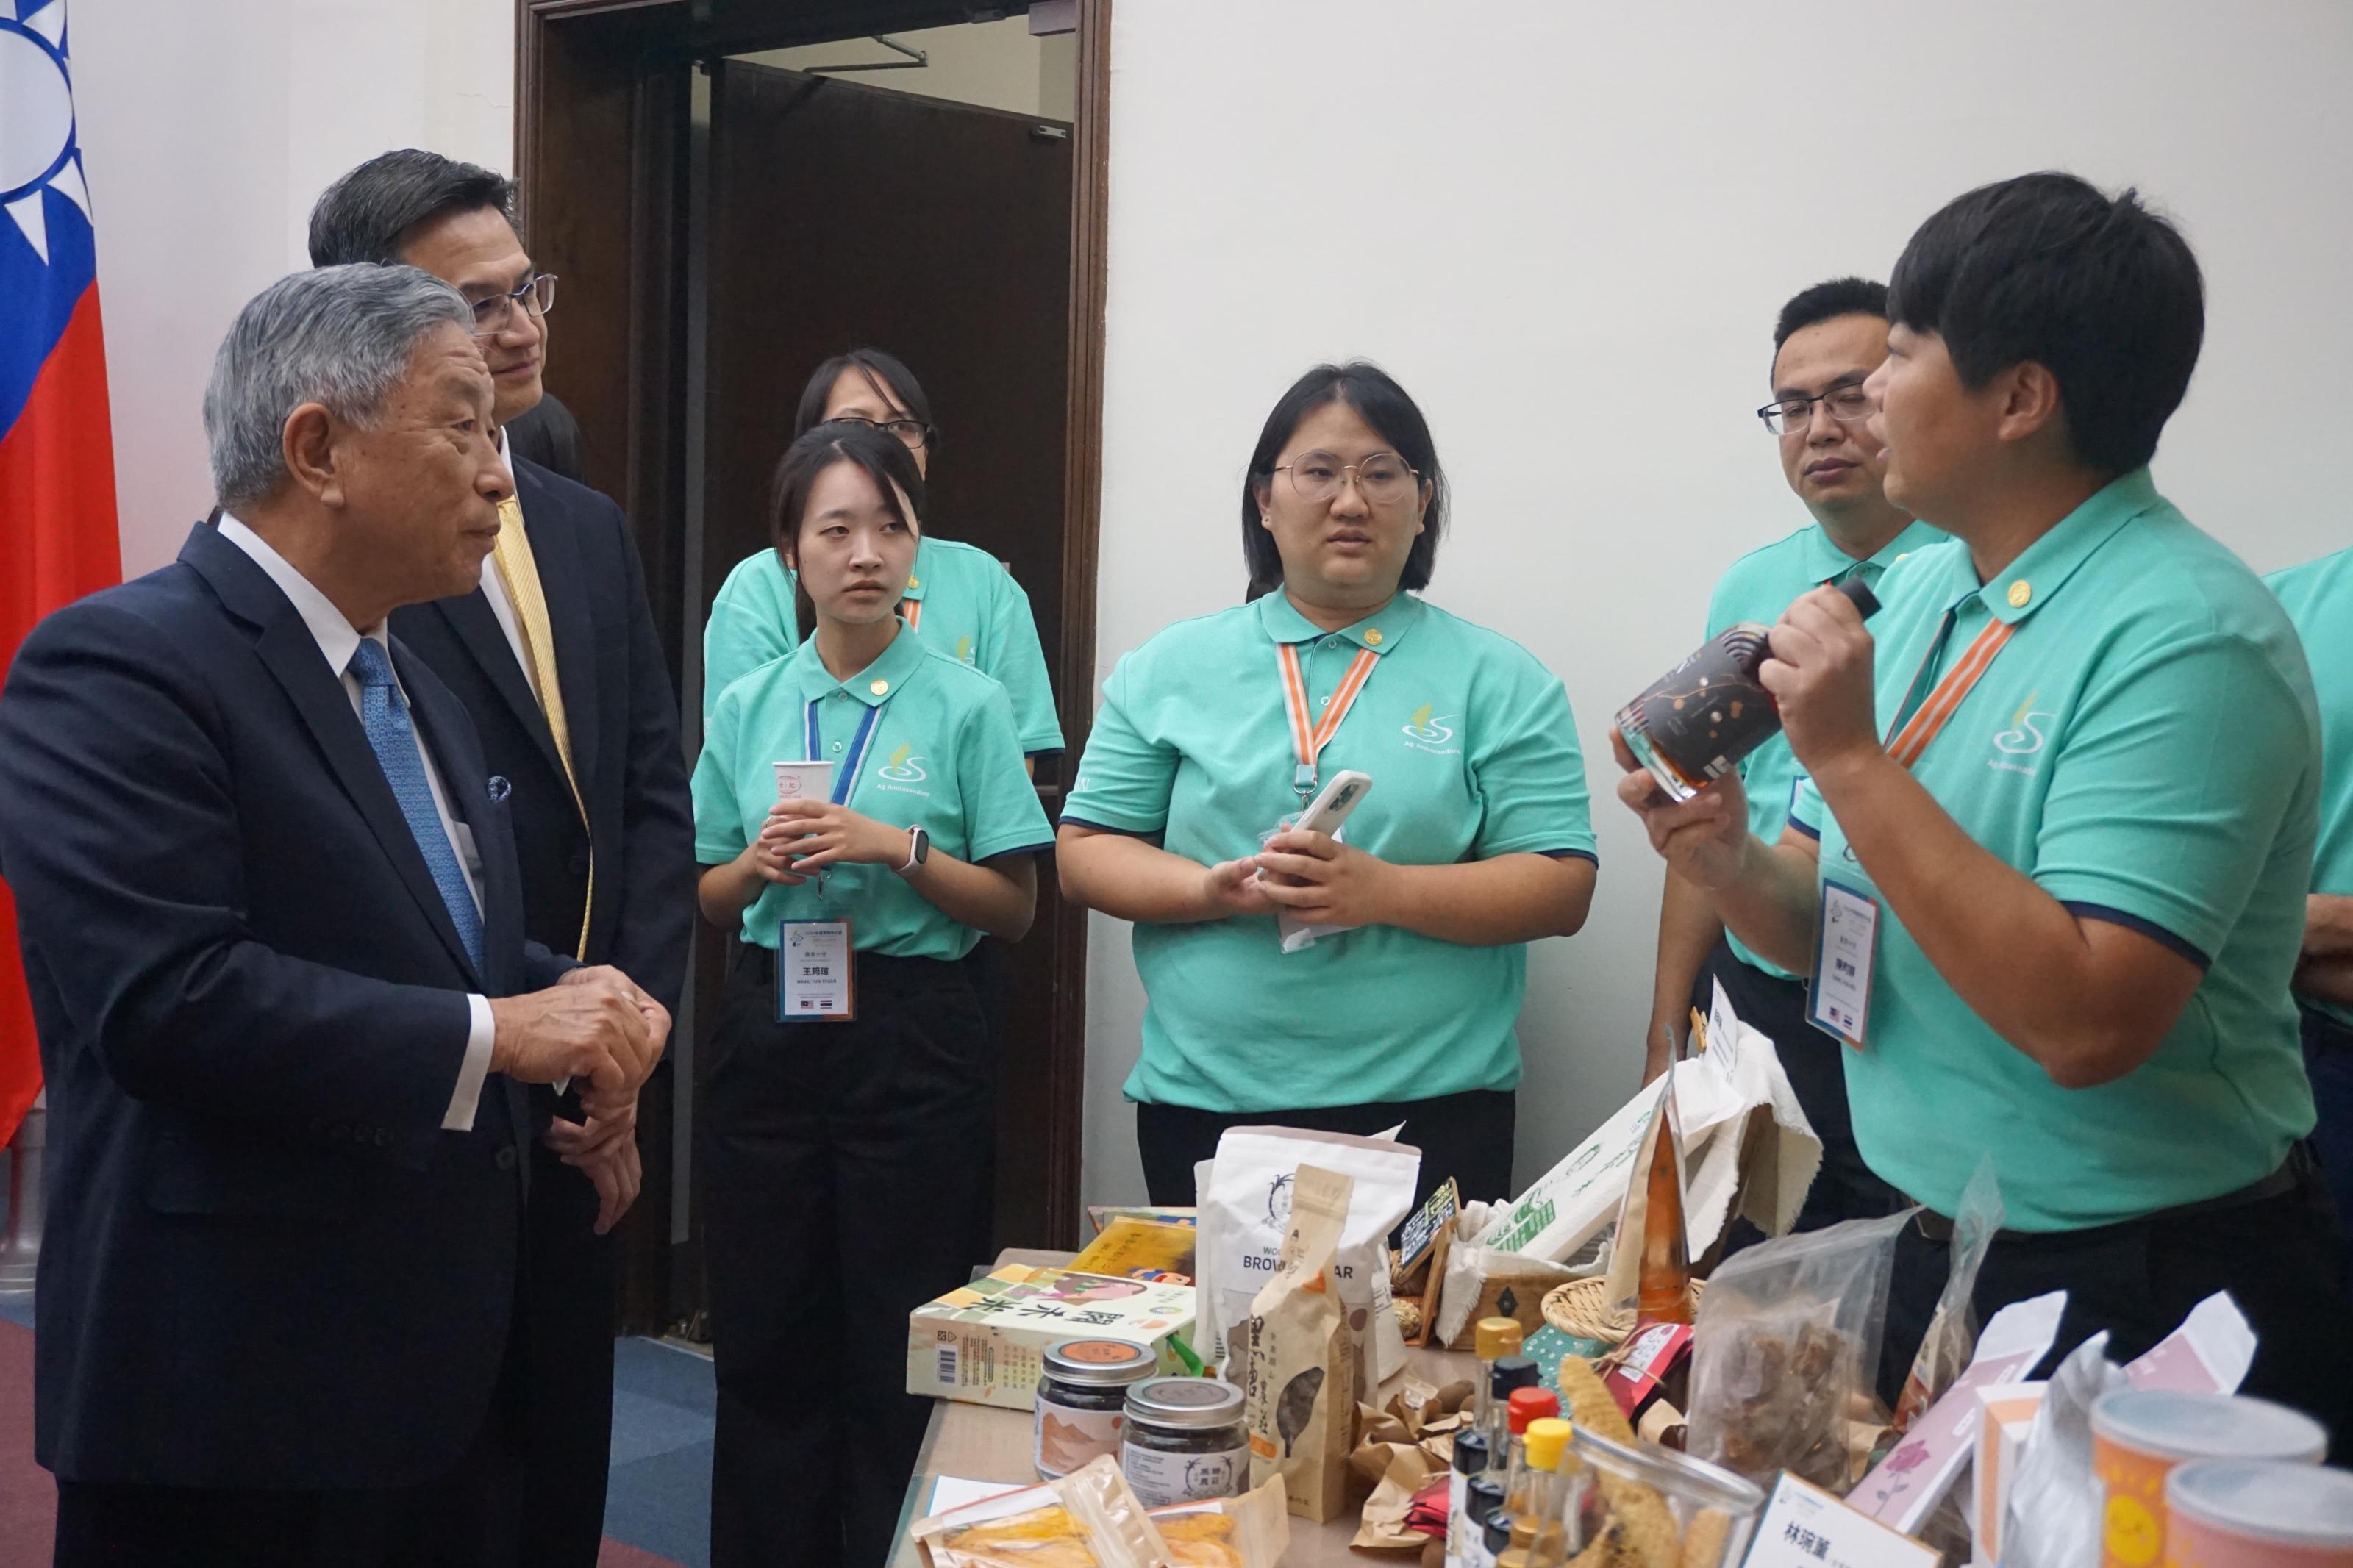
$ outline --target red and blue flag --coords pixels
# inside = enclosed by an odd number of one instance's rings
[[[0,670],[41,616],[119,579],[121,568],[106,378],[90,201],[77,134],[65,0],[0,0]],[[17,945],[13,905],[0,887],[0,1144],[5,1144],[40,1089],[40,1069]]]

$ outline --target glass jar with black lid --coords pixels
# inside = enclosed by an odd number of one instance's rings
[[[1055,1480],[1099,1457],[1118,1454],[1128,1389],[1158,1372],[1158,1359],[1153,1349],[1124,1341],[1099,1338],[1066,1340],[1049,1345],[1043,1355],[1043,1371],[1036,1388],[1033,1458],[1040,1479]]]
[[[1235,1384],[1207,1377],[1166,1376],[1137,1383],[1126,1394],[1121,1467],[1131,1487],[1148,1509],[1241,1495],[1250,1486],[1250,1458],[1244,1423],[1244,1393]]]

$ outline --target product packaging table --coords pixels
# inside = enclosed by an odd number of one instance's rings
[[[1039,1479],[1033,1466],[1033,1420],[1032,1414],[944,1400],[937,1402],[902,1509],[898,1545],[890,1568],[918,1568],[920,1556],[907,1534],[909,1525],[931,1513],[934,1483],[943,1476],[1014,1487],[1034,1484]],[[1352,1507],[1326,1525],[1294,1517],[1290,1521],[1291,1542],[1282,1568],[1338,1568],[1342,1563],[1374,1568],[1380,1563],[1414,1568],[1419,1560],[1405,1552],[1352,1553],[1348,1545],[1359,1525]],[[1477,1363],[1470,1354],[1429,1349],[1409,1351],[1406,1373],[1439,1385],[1471,1376]],[[997,1263],[1050,1267],[1067,1264],[1073,1254],[1015,1249],[1004,1252]],[[1378,1406],[1388,1395],[1365,1400]]]

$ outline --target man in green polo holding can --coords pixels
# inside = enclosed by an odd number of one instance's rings
[[[2353,1424],[2353,1318],[2340,1281],[2345,1239],[2306,1142],[2315,1122],[2289,987],[2301,943],[2321,788],[2317,711],[2295,631],[2257,577],[2163,500],[2146,468],[2183,395],[2203,336],[2202,277],[2184,240],[2128,193],[2113,200],[2074,176],[2042,173],[1981,188],[1949,203],[1915,234],[1891,278],[1889,359],[1869,380],[1890,501],[1954,535],[1885,573],[1872,631],[1843,595],[1817,589],[1781,617],[1762,671],[1805,779],[1777,845],[1750,834],[1744,795],[1728,780],[1675,805],[1630,766],[1620,788],[1664,856],[1755,952],[1808,978],[1810,1021],[1843,1044],[1856,1142],[1873,1170],[1927,1209],[1899,1241],[1882,1383],[1901,1379],[1948,1272],[1949,1217],[1980,1158],[1993,1159],[2007,1213],[1975,1288],[1978,1313],[2061,1288],[2071,1293],[2054,1356],[2103,1329],[2118,1361],[2153,1346],[2210,1293],[2228,1289],[2259,1336],[2245,1389],[2318,1415],[2342,1445]]]

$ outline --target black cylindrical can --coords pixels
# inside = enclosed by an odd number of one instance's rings
[[[1757,680],[1757,672],[1767,655],[1767,626],[1749,622],[1735,625],[1704,644],[1619,710],[1615,721],[1629,748],[1671,797],[1684,801],[1736,768],[1740,761],[1782,728],[1776,702]],[[1880,607],[1874,594],[1858,578],[1851,577],[1836,585],[1868,619]]]

